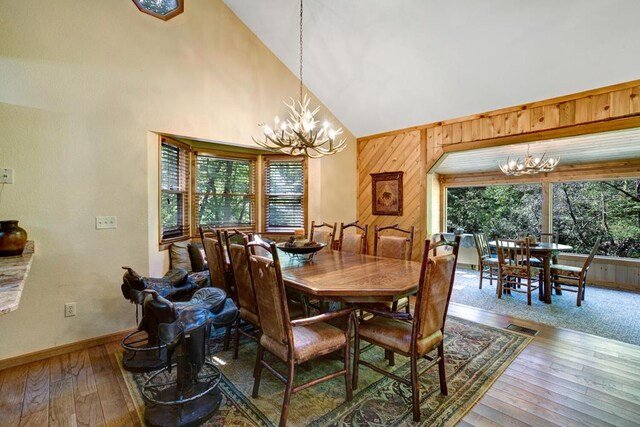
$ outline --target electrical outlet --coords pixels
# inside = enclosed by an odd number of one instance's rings
[[[96,216],[96,229],[113,229],[117,228],[117,216]]]
[[[65,306],[65,317],[71,317],[76,316],[76,303],[74,302],[70,303],[66,303]]]
[[[4,168],[6,169],[0,169],[0,183],[13,184],[14,182],[13,169],[8,169]]]

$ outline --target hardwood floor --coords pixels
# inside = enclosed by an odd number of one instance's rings
[[[520,426],[640,426],[640,347],[603,338],[520,320],[452,303],[449,314],[501,328],[513,323],[541,331],[458,425],[462,426],[495,426],[499,425]],[[120,344],[114,342],[0,371],[0,426],[70,426],[79,425],[140,426],[139,421],[118,367],[110,355]]]

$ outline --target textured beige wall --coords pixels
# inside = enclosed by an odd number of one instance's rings
[[[248,145],[259,130],[256,124],[269,119],[282,108],[281,99],[297,93],[297,79],[219,0],[189,0],[184,13],[166,23],[139,12],[132,2],[107,0],[61,0],[53,2],[26,0],[4,3],[0,11],[0,166],[15,169],[15,184],[5,186],[0,205],[1,219],[17,219],[36,242],[36,255],[18,311],[0,317],[0,359],[134,327],[134,309],[120,296],[121,265],[129,265],[142,272],[164,272],[167,257],[157,251],[157,132]],[[355,139],[347,132],[350,146],[344,153],[311,164],[311,219],[352,220],[356,214]],[[95,230],[95,215],[117,215],[117,230]],[[63,304],[77,301],[77,317],[63,318]]]

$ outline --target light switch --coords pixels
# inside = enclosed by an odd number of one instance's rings
[[[113,229],[117,228],[117,217],[115,216],[96,216],[96,229]]]
[[[3,168],[5,169],[0,169],[0,183],[13,184],[14,182],[13,171],[14,173],[13,169],[9,169]]]

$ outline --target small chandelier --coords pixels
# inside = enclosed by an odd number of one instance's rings
[[[320,107],[316,107],[313,111],[309,109],[310,98],[307,94],[303,94],[303,4],[302,0],[300,0],[300,63],[299,67],[300,97],[298,102],[291,98],[290,103],[284,102],[288,109],[288,118],[281,121],[276,115],[273,128],[265,123],[259,125],[263,127],[264,140],[252,139],[256,144],[271,151],[282,152],[293,156],[301,155],[316,158],[337,153],[343,150],[346,146],[346,139],[336,140],[342,133],[342,128],[333,129],[328,121],[324,121],[321,127],[314,116],[319,112]]]
[[[508,157],[506,161],[498,164],[503,173],[508,176],[518,176],[527,174],[530,175],[545,172],[550,172],[556,167],[559,162],[559,157],[547,157],[545,152],[541,156],[535,155],[531,155],[529,151],[529,145],[527,145],[527,153],[525,159]]]

